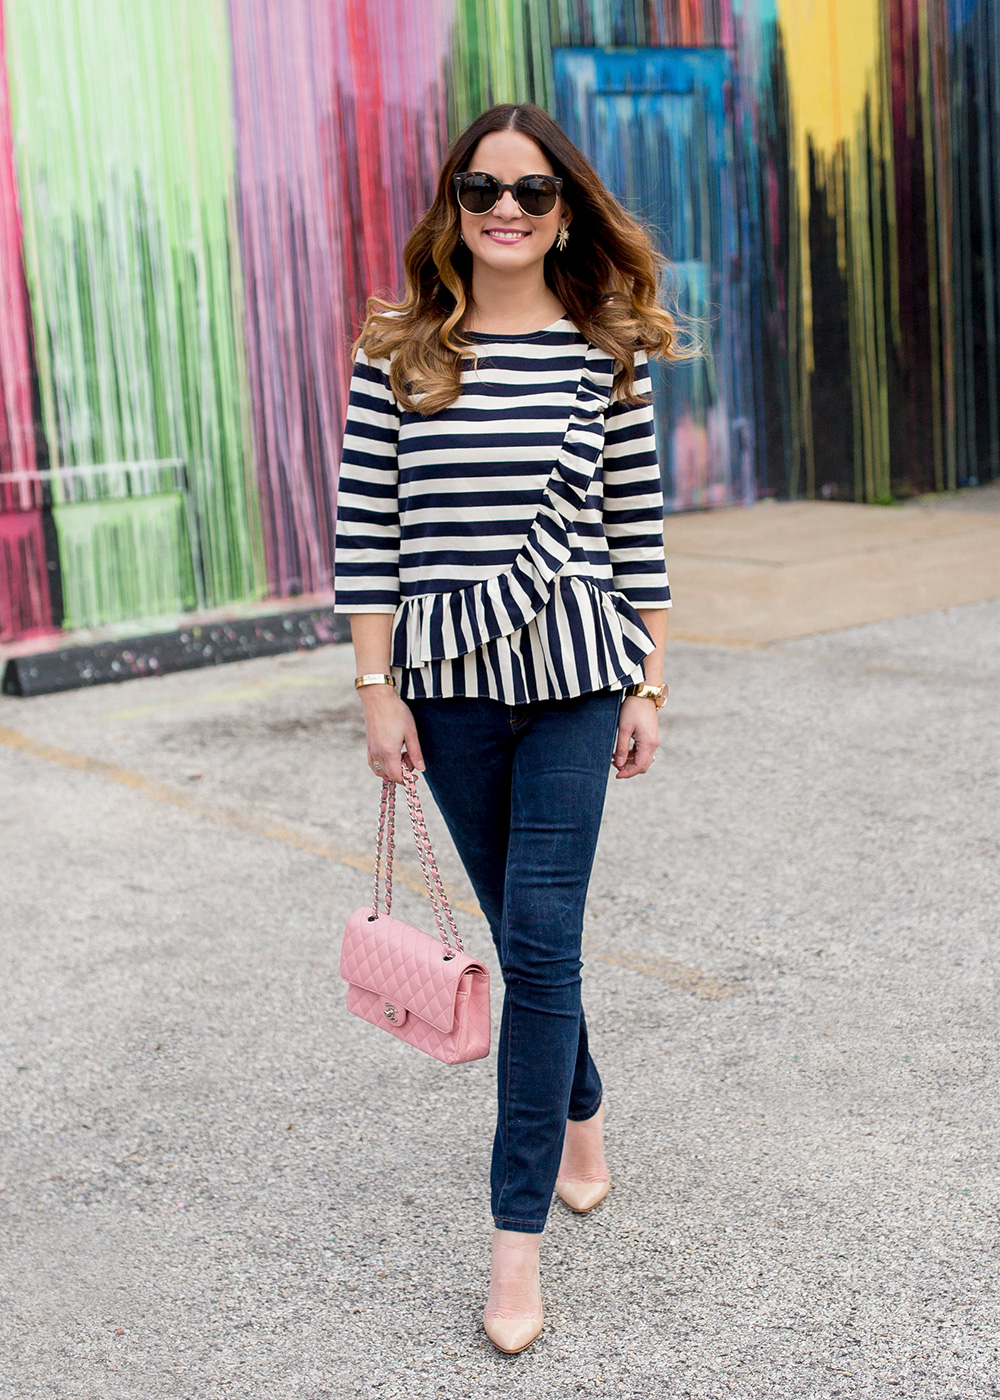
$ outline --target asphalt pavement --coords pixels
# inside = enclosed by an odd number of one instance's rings
[[[721,1400],[1000,1396],[997,959],[1000,602],[981,602],[753,648],[673,642],[661,756],[647,777],[611,783],[588,913],[584,993],[593,1050],[605,1082],[612,1193],[589,1218],[553,1204],[541,1256],[546,1332],[523,1356],[499,1356],[481,1331],[491,1229],[488,1182],[496,1058],[448,1068],[346,1013],[337,962],[345,917],[367,899],[378,785],[367,770],[347,646],[0,705],[3,1136],[0,1385],[3,1400],[176,1400],[227,1395],[253,1400],[608,1397]],[[429,797],[428,820],[468,945],[494,969],[494,1038],[502,990],[487,930]],[[427,918],[404,830],[397,909],[413,922]]]

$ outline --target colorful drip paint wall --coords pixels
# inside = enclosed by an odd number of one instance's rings
[[[492,102],[534,100],[552,112],[627,206],[648,223],[673,265],[669,293],[707,326],[708,354],[696,363],[655,367],[657,426],[668,508],[712,507],[779,495],[874,501],[1000,476],[1000,7],[991,0],[420,0],[21,0],[0,0],[0,638],[329,590],[338,456],[353,340],[368,292],[398,293],[402,243],[429,200],[449,139]]]

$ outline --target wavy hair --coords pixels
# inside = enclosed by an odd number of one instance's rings
[[[542,107],[528,103],[495,105],[479,115],[454,141],[440,172],[434,201],[408,237],[403,256],[407,288],[399,302],[371,294],[366,301],[366,320],[351,347],[352,361],[360,346],[370,359],[390,358],[389,384],[402,409],[428,416],[447,408],[460,395],[463,360],[479,361],[475,346],[461,336],[471,288],[472,254],[459,240],[460,215],[451,175],[466,169],[480,138],[495,131],[516,131],[530,137],[546,153],[555,174],[563,178],[562,196],[572,211],[572,236],[564,252],[550,247],[544,262],[545,280],[583,336],[616,360],[611,400],[642,402],[634,389],[636,350],[661,358],[688,359],[700,353],[696,342],[681,330],[678,314],[665,309],[657,299],[661,280],[670,264],[656,247],[649,228],[620,205],[584,156]]]

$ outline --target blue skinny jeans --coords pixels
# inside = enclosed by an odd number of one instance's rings
[[[589,1119],[601,1105],[602,1083],[590,1053],[581,999],[581,944],[585,902],[598,838],[623,690],[602,690],[571,699],[510,705],[487,698],[430,698],[409,700],[426,766],[426,782],[444,818],[488,922],[497,950],[505,988],[497,1061],[498,1108],[491,1164],[491,1207],[496,1228],[529,1232],[543,1231],[561,1158],[566,1119]]]

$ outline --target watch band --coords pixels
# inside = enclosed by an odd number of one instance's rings
[[[666,684],[654,685],[642,682],[630,685],[626,690],[626,695],[653,699],[658,709],[663,706],[667,698],[668,688]]]
[[[393,676],[387,673],[367,673],[357,677],[354,684],[356,689],[360,689],[364,686],[376,684],[386,684],[395,687],[396,682]]]

